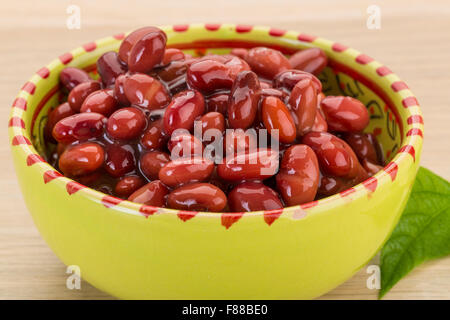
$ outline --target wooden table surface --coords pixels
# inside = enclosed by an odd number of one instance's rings
[[[13,99],[24,82],[36,71],[60,54],[89,41],[146,25],[159,25],[202,22],[225,22],[263,25],[300,31],[325,37],[356,48],[386,64],[407,82],[421,104],[426,125],[422,164],[450,180],[449,152],[450,124],[450,4],[448,0],[426,1],[402,0],[398,1],[350,0],[345,1],[253,0],[231,0],[223,1],[201,0],[177,1],[173,0],[157,1],[79,0],[67,1],[49,0],[37,1],[0,1],[0,121],[4,126],[0,147],[0,204],[0,299],[110,299],[108,295],[83,282],[80,290],[67,290],[66,285],[66,269],[40,237],[24,204],[13,169],[6,130],[6,124]],[[385,299],[450,299],[450,257],[421,265],[402,280],[386,295]],[[376,299],[378,290],[367,288],[366,281],[369,276],[366,266],[354,277],[321,298],[326,299]],[[375,3],[381,8],[381,29],[371,31],[366,27],[367,7]],[[81,30],[69,30],[66,26],[68,4],[80,5],[81,13]]]

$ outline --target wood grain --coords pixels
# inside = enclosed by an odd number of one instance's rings
[[[450,119],[449,104],[450,68],[450,3],[446,0],[438,0],[433,2],[404,0],[396,1],[351,0],[341,1],[309,1],[229,0],[225,1],[199,0],[181,1],[169,0],[161,1],[75,0],[71,2],[54,0],[37,1],[0,1],[0,31],[2,43],[0,47],[0,123],[6,124],[13,99],[24,82],[37,70],[58,55],[79,45],[92,40],[145,25],[158,25],[201,22],[224,22],[266,25],[320,35],[356,48],[386,64],[406,81],[421,103],[426,127],[422,164],[448,179],[450,175],[449,157]],[[0,162],[1,166],[0,197],[0,299],[107,299],[112,298],[83,282],[80,290],[68,290],[65,284],[67,275],[65,267],[46,245],[39,235],[23,202],[14,173],[5,129],[0,144]],[[417,268],[401,281],[386,295],[385,299],[450,299],[450,257],[425,264]],[[325,295],[320,299],[375,299],[378,291],[366,289],[368,275],[365,267],[347,282]],[[380,5],[382,17],[380,30],[370,30],[366,28],[367,7],[372,4]],[[67,9],[69,2],[81,7],[81,30],[66,29]],[[377,258],[370,264],[377,264]]]

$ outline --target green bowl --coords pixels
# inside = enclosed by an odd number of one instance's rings
[[[330,63],[320,76],[326,94],[350,95],[362,101],[368,108],[371,120],[367,131],[375,134],[381,143],[388,165],[373,177],[341,193],[303,205],[265,212],[253,212],[242,214],[190,212],[151,207],[118,199],[93,190],[63,176],[39,156],[44,153],[43,130],[49,109],[59,104],[59,73],[65,66],[77,66],[95,74],[95,60],[104,52],[118,49],[123,34],[89,43],[61,56],[37,72],[22,88],[13,104],[9,125],[9,133],[16,172],[27,205],[37,227],[48,244],[65,264],[79,266],[82,277],[96,287],[117,297],[128,299],[308,299],[322,295],[348,279],[371,259],[386,241],[397,222],[407,200],[418,169],[423,139],[423,119],[416,99],[405,83],[385,66],[366,55],[335,42],[301,33],[268,28],[226,24],[197,24],[161,27],[168,34],[168,46],[181,49],[192,54],[225,53],[235,47],[269,46],[290,54],[300,49],[319,47],[327,53]]]

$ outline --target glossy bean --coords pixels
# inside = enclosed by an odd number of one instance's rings
[[[320,174],[318,160],[313,150],[306,145],[299,144],[289,147],[285,152],[282,159],[279,172],[276,177],[277,188],[286,204],[292,206],[302,204],[314,200],[318,189]]]
[[[235,79],[240,72],[245,71],[251,71],[251,69],[249,65],[245,61],[238,57],[233,57],[232,55],[224,64],[230,71],[230,75],[233,80]]]
[[[311,73],[317,75],[326,67],[328,60],[326,55],[324,51],[319,48],[308,48],[310,49],[305,49],[298,52],[291,56],[289,60],[292,66],[292,68],[300,70]]]
[[[182,210],[208,211],[215,212],[220,212],[227,206],[227,199],[222,190],[211,184],[207,183],[194,183],[177,188],[168,195],[167,202],[168,206],[171,208]]]
[[[155,150],[162,149],[167,141],[167,137],[163,130],[163,122],[161,118],[149,124],[143,135],[141,139],[141,144],[145,149],[150,150]]]
[[[245,182],[235,187],[228,195],[228,202],[231,212],[245,212],[265,210],[274,210],[283,208],[283,205],[275,191],[261,183],[249,182]]]
[[[205,133],[209,130],[216,130],[222,134],[225,130],[225,119],[223,115],[221,113],[217,112],[209,112],[205,114],[199,119],[199,120],[195,122],[195,129],[194,127],[195,132],[201,132],[203,137],[205,137]],[[211,142],[214,141],[213,139]]]
[[[128,59],[132,48],[136,43],[136,42],[142,38],[147,34],[156,32],[161,33],[165,37],[166,37],[165,33],[157,27],[150,26],[148,27],[143,27],[132,32],[124,38],[119,48],[118,55],[120,59],[124,64],[128,63]]]
[[[183,60],[185,59],[185,55],[184,54],[181,50],[174,48],[167,48],[164,53],[163,59],[162,61],[162,65],[166,65],[174,61]]]
[[[224,150],[226,156],[231,156],[235,154],[242,153],[248,153],[257,149],[257,139],[256,130],[254,135],[251,131],[247,132],[241,129],[236,129],[234,130],[226,130],[226,133],[224,137]]]
[[[185,184],[195,182],[200,182],[208,180],[212,173],[214,169],[214,162],[204,158],[196,157],[194,158],[182,158],[170,161],[159,171],[159,179],[166,185],[173,188]]]
[[[292,70],[288,70],[278,73],[273,79],[273,88],[283,88],[289,91],[291,91],[298,82],[304,79],[308,79],[312,80],[313,85],[318,93],[322,91],[322,85],[319,79],[312,74],[304,71],[298,70],[294,70],[290,69]]]
[[[128,108],[123,108],[116,111],[110,116],[107,122],[106,129],[109,136],[115,139],[124,140],[128,140],[136,138],[142,133],[146,126],[147,122],[146,118],[143,112],[135,107],[126,107]]]
[[[275,97],[266,97],[262,102],[262,116],[263,122],[265,126],[271,135],[273,135],[273,131],[277,129],[278,136],[278,140],[282,143],[289,143],[293,142],[296,138],[296,129],[294,121],[289,111],[283,102],[279,99]]]
[[[202,94],[194,90],[186,90],[175,95],[165,111],[164,118],[164,129],[167,134],[171,135],[175,129],[183,129],[192,130],[193,128],[195,119],[204,113],[205,107],[205,103]]]
[[[61,104],[49,112],[47,122],[44,131],[45,137],[48,139],[53,139],[52,133],[53,129],[56,124],[56,123],[65,118],[71,116],[75,114],[74,110],[70,107],[69,103],[66,102]]]
[[[233,48],[230,53],[231,54],[236,56],[240,58],[245,60],[247,55],[248,55],[248,50],[244,48]]]
[[[354,152],[346,142],[331,134],[326,132],[311,132],[303,137],[302,142],[312,148],[316,154],[322,171],[326,174],[339,177],[354,178],[358,173],[360,165]]]
[[[127,198],[138,189],[144,185],[145,183],[144,179],[138,176],[126,176],[120,179],[115,186],[114,191],[118,196],[123,198]]]
[[[159,65],[162,61],[164,54],[166,42],[166,37],[163,32],[164,31],[160,30],[156,32],[152,32],[148,33],[138,40],[136,42],[131,49],[128,58],[128,67],[130,71],[134,72],[138,72],[145,73],[150,71],[154,66]]]
[[[316,115],[313,126],[312,125],[311,131],[316,132],[327,132],[328,130],[328,126],[326,121],[319,110],[316,113]]]
[[[229,94],[220,92],[209,96],[206,100],[206,112],[218,112],[224,115],[225,115],[227,111],[229,98]]]
[[[120,177],[134,170],[135,166],[134,149],[129,145],[125,145],[113,144],[106,147],[105,168],[110,175],[114,177]]]
[[[75,141],[83,141],[97,137],[103,134],[106,121],[106,119],[103,115],[96,113],[79,113],[65,118],[56,123],[52,132],[53,137],[59,142],[64,143],[71,143]]]
[[[192,88],[200,91],[204,93],[210,93],[216,90],[221,89],[229,89],[233,84],[233,79],[229,68],[222,63],[211,59],[206,59],[208,60],[204,60],[192,63],[188,68],[187,73],[187,81],[188,85]]]
[[[157,73],[160,79],[167,82],[173,81],[177,79],[186,75],[187,69],[187,65],[185,61],[183,60],[175,60],[177,61],[173,61],[169,64],[163,68],[157,71]]]
[[[321,102],[321,108],[325,115],[328,126],[331,131],[346,132],[356,132],[361,131],[369,124],[369,114],[364,104],[355,98],[340,96],[326,96]]]
[[[170,157],[167,153],[158,151],[151,151],[141,156],[140,163],[140,168],[142,172],[149,180],[153,180],[158,179],[159,171],[170,161]]]
[[[271,177],[277,173],[279,161],[277,152],[271,149],[263,149],[261,148],[249,153],[243,153],[232,156],[226,158],[223,163],[218,164],[217,169],[218,175],[223,179],[230,181],[253,180],[262,180]]]
[[[116,80],[114,85],[113,94],[119,105],[124,106],[128,106],[131,104],[130,103],[127,98],[124,89],[124,84],[127,77],[128,76],[123,74],[118,76]]]
[[[70,91],[67,101],[72,109],[76,112],[80,112],[81,107],[85,99],[92,93],[101,89],[101,85],[99,81],[88,81],[79,84]]]
[[[81,112],[93,112],[97,113],[102,114],[107,117],[113,113],[117,107],[117,100],[114,98],[112,90],[106,89],[95,91],[90,94],[90,95],[86,97],[80,109]]]
[[[229,123],[232,128],[240,128],[245,129],[251,126],[254,122],[257,111],[261,88],[257,75],[251,71],[242,71],[236,78],[232,87],[228,105],[228,117]]]
[[[104,87],[110,87],[114,86],[115,82],[119,75],[124,74],[127,70],[125,66],[119,62],[118,54],[114,51],[110,51],[103,54],[97,61],[97,70],[103,83]]]
[[[257,47],[249,50],[245,58],[246,61],[254,72],[263,77],[268,79],[272,79],[278,73],[286,70],[291,68],[289,61],[280,51],[264,47]]]
[[[76,145],[66,149],[62,154],[59,159],[59,168],[65,175],[70,176],[78,176],[87,174],[95,171],[101,167],[103,163],[104,159],[104,150],[100,145],[95,143],[88,142],[82,144]]]
[[[297,134],[303,135],[310,131],[314,124],[316,114],[317,110],[317,92],[313,83],[312,79],[303,79],[298,82],[294,87],[290,95],[289,99],[289,103],[292,109],[296,115],[298,120],[297,125]]]
[[[145,74],[133,74],[125,79],[123,85],[125,95],[127,99],[131,104],[151,110],[163,108],[165,106],[170,102],[170,96],[163,84],[152,77]]]
[[[60,81],[64,86],[66,89],[70,91],[75,87],[81,83],[86,82],[91,80],[87,72],[81,69],[74,67],[65,67],[60,73],[59,77]]]
[[[133,202],[140,203],[151,206],[160,207],[164,207],[166,202],[166,198],[169,192],[169,191],[159,180],[155,180],[145,185],[134,192],[128,197],[128,200]]]
[[[377,152],[374,145],[371,142],[366,134],[362,133],[349,133],[344,136],[344,139],[354,151],[360,161],[366,159],[372,163],[376,164],[378,161]]]
[[[179,133],[181,134],[173,133],[168,143],[168,148],[171,153],[171,158],[174,159],[187,157],[198,156],[202,156],[204,147],[202,142],[196,137],[188,133]]]

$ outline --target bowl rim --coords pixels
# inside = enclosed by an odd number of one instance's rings
[[[304,214],[307,209],[320,207],[331,204],[338,205],[342,204],[341,200],[351,194],[350,201],[366,196],[382,185],[393,182],[399,167],[404,167],[411,174],[415,174],[415,170],[409,170],[420,155],[423,139],[423,117],[417,99],[406,84],[387,67],[368,56],[356,50],[336,42],[303,33],[266,27],[235,24],[215,24],[207,23],[166,26],[160,27],[168,34],[169,42],[171,36],[179,33],[208,31],[213,32],[221,30],[230,32],[236,35],[244,33],[255,32],[266,37],[268,42],[270,38],[287,39],[306,46],[325,48],[328,53],[347,55],[355,61],[358,69],[366,72],[366,78],[379,77],[388,83],[379,89],[384,96],[388,85],[396,96],[395,100],[390,98],[396,118],[400,118],[397,112],[398,108],[403,107],[407,114],[407,125],[402,127],[399,119],[399,125],[402,130],[401,145],[392,160],[378,173],[359,184],[339,193],[307,203],[275,210],[246,212],[206,212],[188,211],[155,207],[132,202],[114,197],[84,186],[77,182],[64,176],[43,159],[36,150],[31,142],[31,128],[25,128],[25,123],[23,119],[26,109],[27,102],[33,99],[33,94],[40,81],[48,77],[50,72],[57,67],[65,66],[74,58],[84,53],[93,51],[99,47],[120,41],[125,37],[126,33],[117,34],[113,36],[100,39],[86,44],[60,56],[41,69],[25,83],[13,103],[8,125],[10,129],[10,139],[12,148],[21,148],[24,153],[24,159],[28,167],[39,162],[38,170],[43,171],[44,184],[52,181],[65,190],[71,195],[82,190],[84,196],[109,208],[113,207],[122,213],[139,215],[147,217],[156,213],[161,214],[175,214],[184,221],[188,220],[193,217],[206,217],[239,219],[242,215],[251,216],[278,217],[283,213],[291,212]],[[413,163],[407,158],[412,156]],[[218,40],[224,37],[218,34]],[[355,70],[349,67],[349,73]],[[265,220],[270,225],[272,220]],[[270,46],[270,41],[266,45]]]

